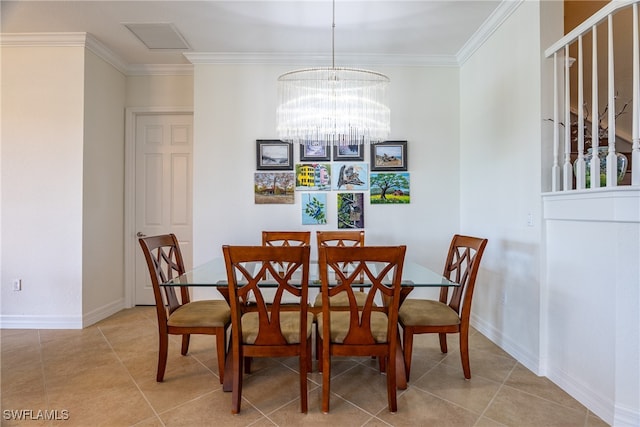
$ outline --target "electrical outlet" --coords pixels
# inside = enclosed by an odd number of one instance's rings
[[[22,289],[22,283],[21,279],[15,279],[13,282],[13,291],[21,291]]]
[[[532,227],[534,226],[533,217],[532,213],[528,213],[527,218],[527,226]]]

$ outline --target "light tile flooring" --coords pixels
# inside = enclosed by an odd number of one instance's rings
[[[154,307],[139,307],[122,311],[84,330],[1,330],[1,391],[2,425],[40,426],[45,425],[76,426],[283,426],[314,425],[355,426],[606,426],[604,422],[548,380],[536,376],[475,330],[470,337],[472,380],[464,381],[460,362],[456,335],[449,338],[449,354],[440,354],[436,335],[416,336],[410,386],[398,394],[398,413],[388,413],[384,375],[379,373],[376,362],[368,358],[335,360],[333,366],[331,413],[323,414],[320,409],[321,376],[316,370],[309,375],[309,410],[306,415],[299,412],[298,378],[295,359],[255,359],[252,374],[245,376],[241,414],[232,415],[230,411],[231,395],[223,392],[219,383],[213,337],[192,336],[189,356],[180,356],[178,336],[171,341],[164,383],[155,382],[157,359],[157,331]],[[10,416],[17,413],[30,417],[28,421],[17,421]],[[59,420],[43,421],[45,410]]]

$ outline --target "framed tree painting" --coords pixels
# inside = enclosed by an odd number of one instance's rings
[[[337,207],[338,229],[360,229],[364,228],[364,193],[337,193]]]
[[[278,140],[256,140],[256,170],[293,170],[293,144]]]
[[[306,141],[300,144],[300,161],[327,161],[331,160],[330,146],[318,141]]]
[[[370,173],[370,204],[410,204],[410,174],[407,172],[399,172],[397,173]]]
[[[352,144],[337,145],[333,147],[333,161],[360,161],[364,160],[364,144],[357,142],[355,142]]]
[[[315,193],[303,193],[301,196],[302,224],[305,225],[318,225],[327,223],[327,193],[321,192]]]
[[[254,200],[255,204],[294,204],[295,198],[295,174],[292,172],[256,172],[254,176]]]
[[[407,141],[386,141],[379,143],[370,145],[371,153],[371,171],[407,171]]]

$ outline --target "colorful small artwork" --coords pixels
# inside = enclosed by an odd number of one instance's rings
[[[400,172],[398,173],[370,173],[370,204],[410,204],[410,177],[408,172]]]
[[[368,163],[334,163],[334,175],[332,181],[332,186],[334,190],[345,190],[349,191],[366,190],[369,188],[368,179]]]
[[[302,222],[303,225],[310,225],[327,224],[327,193],[315,193],[303,193],[301,196]]]
[[[337,193],[337,207],[338,229],[360,229],[364,228],[364,193]]]
[[[295,180],[296,178],[295,186],[296,190],[316,191],[323,190],[331,190],[331,165],[328,163],[301,163],[295,165]]]
[[[254,176],[254,192],[255,204],[294,204],[295,194],[295,174],[292,172],[257,172]]]

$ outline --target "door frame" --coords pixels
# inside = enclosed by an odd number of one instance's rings
[[[124,180],[124,246],[123,250],[124,258],[124,287],[125,293],[124,304],[126,308],[132,308],[135,304],[135,255],[138,248],[136,237],[135,208],[135,179],[136,151],[135,140],[137,117],[143,115],[155,115],[194,114],[194,107],[131,107],[125,109],[125,160],[124,169],[125,173]]]

